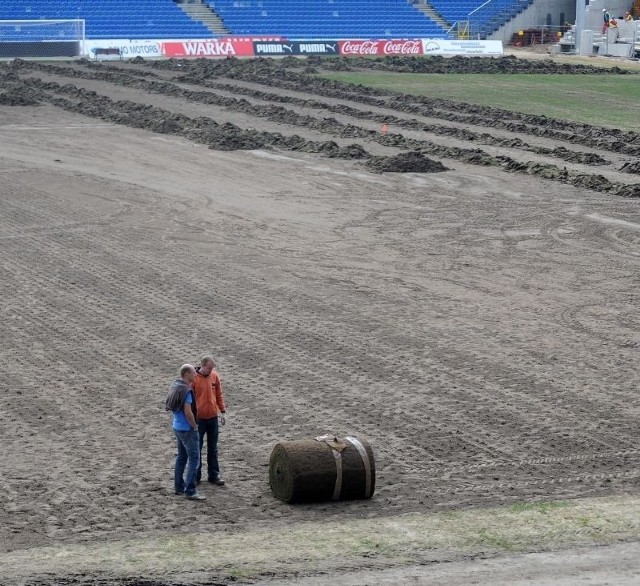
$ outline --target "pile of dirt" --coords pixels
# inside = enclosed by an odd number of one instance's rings
[[[570,74],[625,75],[633,73],[616,67],[608,69],[579,64],[568,64],[558,63],[550,59],[540,60],[519,59],[512,55],[493,58],[456,56],[452,57],[432,56],[396,56],[373,58],[322,58],[313,62],[316,67],[320,65],[324,70],[335,70],[342,71],[346,70],[371,69],[398,72],[441,74],[454,73],[539,74]]]
[[[613,194],[622,197],[636,199],[640,198],[640,184],[633,184],[631,185],[619,185],[610,192]]]
[[[335,142],[329,141],[333,148],[323,150],[322,153],[329,158],[336,158],[358,160],[370,158],[370,154],[359,144],[353,143],[344,147],[339,147]]]
[[[18,83],[20,80],[20,78],[16,72],[9,69],[5,67],[3,68],[0,67],[0,82],[4,85],[10,83]]]
[[[557,147],[552,149],[548,148],[539,147],[537,148],[532,148],[531,150],[540,154],[550,155],[564,160],[568,162],[585,164],[594,166],[603,165],[607,165],[609,162],[601,156],[595,153],[570,151],[564,147]]]
[[[417,151],[409,151],[395,156],[387,157],[372,157],[365,165],[368,170],[378,173],[392,172],[401,173],[435,173],[450,170],[440,162],[429,158]]]
[[[637,161],[632,163],[630,162],[625,163],[620,169],[620,171],[627,173],[634,174],[640,174],[640,161]]]
[[[0,105],[11,106],[36,106],[40,104],[38,97],[38,94],[34,89],[22,84],[10,88],[3,93],[0,93]]]

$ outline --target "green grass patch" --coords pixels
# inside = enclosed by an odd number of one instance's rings
[[[512,505],[509,509],[513,512],[532,511],[546,514],[555,509],[569,507],[570,503],[563,501],[553,501],[551,502],[525,502]]]
[[[640,75],[573,75],[551,74],[424,74],[360,71],[356,72],[334,72],[323,74],[324,78],[386,90],[494,107],[511,111],[540,115],[598,126],[605,126],[640,132]]]
[[[625,496],[616,498],[521,504],[502,507],[461,510],[451,512],[417,513],[368,519],[350,519],[280,524],[273,523],[231,532],[214,530],[196,535],[158,535],[151,532],[128,540],[69,544],[0,553],[0,583],[28,581],[44,575],[50,582],[55,577],[78,575],[108,577],[113,580],[136,577],[194,584],[251,579],[257,577],[301,573],[318,573],[369,567],[373,560],[380,567],[459,559],[480,553],[506,553],[549,550],[578,545],[606,544],[638,539],[640,535],[640,497]]]
[[[481,528],[470,536],[470,539],[467,545],[470,546],[478,546],[495,550],[507,552],[518,551],[518,544],[513,540],[485,528]]]

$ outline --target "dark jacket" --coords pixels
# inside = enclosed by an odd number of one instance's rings
[[[181,378],[177,378],[172,384],[165,400],[165,410],[174,412],[184,409],[185,400],[188,392],[192,391],[193,398],[192,409],[195,417],[197,417],[197,411],[195,398],[195,394],[190,385]]]

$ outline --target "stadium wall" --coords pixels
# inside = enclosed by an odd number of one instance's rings
[[[0,41],[0,59],[19,58],[79,57],[82,53],[81,44],[79,41],[71,41],[67,42],[55,41],[23,42],[6,42]]]
[[[567,22],[574,23],[576,16],[576,0],[537,0],[523,12],[489,37],[495,40],[501,40],[504,44],[509,44],[514,34],[521,30],[525,30],[535,28],[537,29],[543,26],[552,26],[552,30],[556,31]]]

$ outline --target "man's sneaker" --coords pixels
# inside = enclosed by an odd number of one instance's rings
[[[180,491],[174,491],[175,495],[180,496],[184,495],[184,491],[178,492]]]
[[[223,486],[225,485],[225,481],[222,479],[218,477],[219,478],[216,478],[208,480],[209,483],[219,486]]]
[[[193,495],[186,495],[186,498],[190,500],[202,501],[206,500],[206,497],[205,496],[198,493],[194,493]]]

